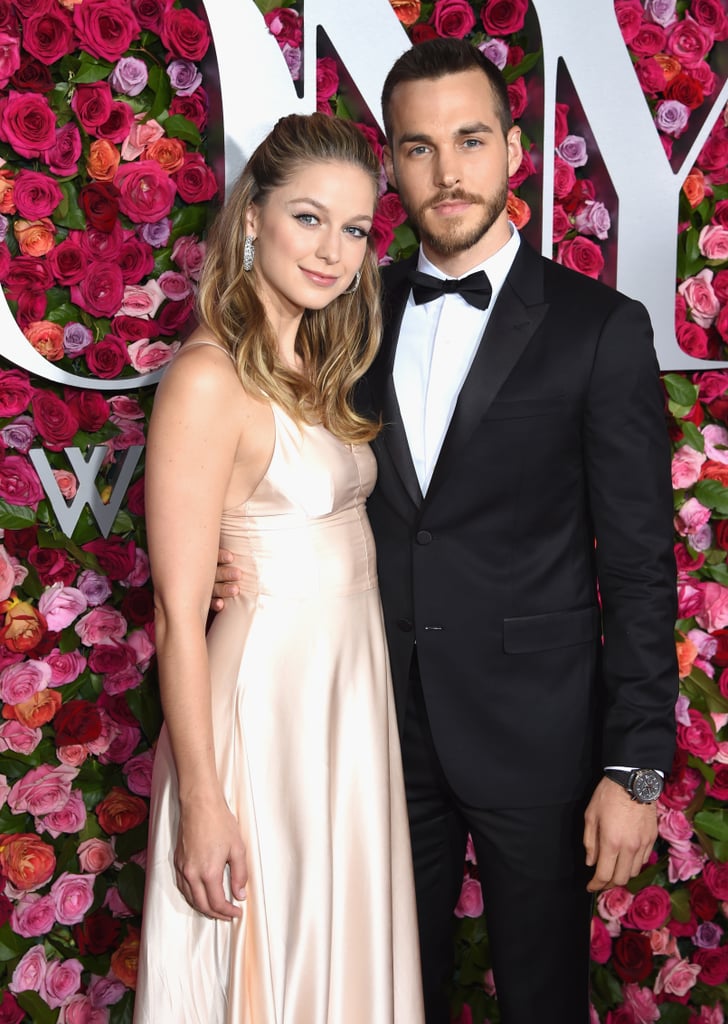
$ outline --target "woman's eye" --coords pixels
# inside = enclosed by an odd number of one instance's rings
[[[368,232],[365,230],[357,226],[350,226],[345,229],[347,233],[351,234],[355,238],[359,239],[368,237]]]
[[[313,214],[307,213],[295,214],[295,218],[301,223],[308,225],[313,225],[318,223],[318,218]]]

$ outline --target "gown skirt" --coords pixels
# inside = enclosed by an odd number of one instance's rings
[[[220,544],[232,551],[243,575],[239,594],[215,617],[207,637],[217,772],[246,844],[248,877],[242,918],[229,922],[209,919],[190,908],[176,886],[173,860],[178,821],[176,774],[165,727],[157,744],[153,774],[147,876],[134,1023],[145,1024],[422,1024],[423,1012],[411,857],[398,737],[372,538],[364,503],[377,477],[375,460],[367,445],[345,445],[319,425],[298,425],[274,405],[276,440],[269,469],[249,501],[223,512]]]

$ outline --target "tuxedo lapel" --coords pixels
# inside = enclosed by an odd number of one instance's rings
[[[417,509],[422,504],[422,493],[412,459],[393,380],[393,367],[397,339],[410,287],[407,275],[410,268],[415,265],[416,259],[410,259],[392,266],[387,273],[387,286],[383,298],[384,331],[381,349],[370,375],[374,408],[381,410],[384,427],[375,445],[381,457],[385,453],[393,465],[407,495]]]
[[[436,492],[448,474],[454,460],[467,443],[544,318],[548,306],[543,300],[543,271],[541,258],[522,240],[514,263],[499,294],[472,364],[462,388],[427,491],[427,501]]]

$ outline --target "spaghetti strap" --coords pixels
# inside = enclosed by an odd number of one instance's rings
[[[180,348],[179,352],[195,347],[206,346],[215,348],[224,353],[235,363],[234,357],[228,349],[216,342],[204,340],[197,340],[192,342],[185,342]]]

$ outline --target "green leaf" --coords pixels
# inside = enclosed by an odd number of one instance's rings
[[[660,1007],[660,1024],[689,1024],[689,1019],[692,1013],[692,1009],[687,1005],[671,1002],[663,1002]]]
[[[127,991],[121,1000],[110,1008],[110,1024],[132,1024],[133,1014],[133,1005],[134,995],[131,991]]]
[[[118,886],[121,897],[126,904],[137,913],[141,913],[144,893],[144,870],[137,863],[131,862],[124,865],[118,875]]]
[[[20,1006],[29,1014],[34,1024],[55,1024],[58,1018],[60,1010],[52,1010],[36,991],[26,990],[17,994],[16,998]]]
[[[194,235],[199,236],[205,229],[208,216],[206,206],[199,204],[190,204],[172,214],[172,240],[175,241],[179,236]]]
[[[728,488],[724,487],[719,481],[710,479],[699,480],[695,486],[694,491],[695,496],[703,505],[714,510],[723,516],[728,516]]]
[[[195,124],[181,115],[173,115],[165,119],[164,124],[164,128],[166,133],[169,137],[178,138],[189,143],[194,146],[198,146],[202,144],[202,139],[199,130]]]
[[[689,900],[689,891],[685,888],[679,888],[670,892],[670,898],[672,917],[679,922],[686,922],[690,920],[691,910]]]
[[[130,860],[132,856],[145,849],[148,839],[148,823],[145,821],[134,828],[116,836],[115,851],[118,859],[124,861]]]
[[[23,529],[36,523],[36,513],[32,508],[25,506],[16,506],[0,500],[0,529],[16,530]]]
[[[662,380],[669,397],[678,404],[692,408],[697,400],[699,392],[699,388],[695,385],[686,377],[682,375],[673,373],[663,375]]]
[[[97,82],[107,78],[113,70],[114,65],[108,62],[95,57],[91,57],[84,55],[81,60],[79,67],[73,77],[73,81],[77,84],[88,84]]]
[[[701,810],[695,816],[694,821],[697,826],[708,835],[713,838],[724,842],[728,841],[728,810],[723,809],[714,811],[706,810]]]
[[[86,218],[78,202],[78,192],[72,181],[68,180],[63,182],[59,186],[64,197],[54,212],[53,221],[56,225],[77,230],[84,230],[86,226]]]
[[[16,934],[12,931],[7,921],[0,929],[0,961],[5,962],[21,957],[37,940],[32,938],[24,938]]]
[[[146,673],[145,677],[139,686],[125,692],[126,700],[130,709],[140,724],[147,740],[151,743],[158,736],[162,721],[162,715],[155,675],[152,671]]]
[[[528,73],[542,58],[542,51],[540,48],[538,51],[525,55],[521,62],[517,65],[511,66],[507,65],[503,70],[503,75],[508,85],[511,84],[520,77]]]
[[[704,452],[704,448],[705,444],[704,437],[697,426],[691,420],[685,420],[681,425],[682,433],[688,445],[699,452]]]
[[[51,307],[46,314],[46,319],[54,323],[64,326],[69,323],[75,323],[79,322],[80,316],[80,312],[78,308],[69,302],[62,302]],[[51,305],[51,301],[49,297],[49,305]]]
[[[154,99],[150,107],[147,120],[158,119],[169,109],[172,97],[172,89],[166,69],[158,65],[154,65],[150,69],[148,79],[148,86],[154,94]]]

